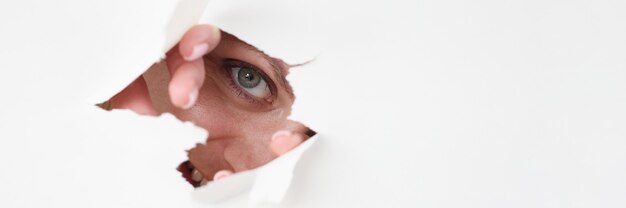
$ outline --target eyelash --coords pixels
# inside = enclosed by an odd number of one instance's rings
[[[252,104],[259,105],[268,105],[272,104],[275,96],[275,85],[273,81],[266,75],[264,71],[253,65],[239,60],[233,59],[224,59],[223,62],[223,70],[226,77],[227,82],[230,88],[234,90],[237,96],[244,99],[248,102]],[[266,82],[268,87],[270,91],[270,95],[268,98],[262,99],[257,98],[249,94],[236,83],[234,78],[230,71],[235,67],[246,67],[254,70],[258,72]]]

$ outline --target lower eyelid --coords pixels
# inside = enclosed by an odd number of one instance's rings
[[[228,81],[229,84],[228,84],[231,89],[234,90],[237,96],[246,100],[251,103],[257,103],[258,101],[253,98],[252,98],[237,85],[232,78],[229,78]]]

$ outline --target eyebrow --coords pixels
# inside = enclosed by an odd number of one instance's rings
[[[278,83],[285,89],[292,99],[293,98],[295,97],[293,92],[286,78],[286,74],[284,72],[288,70],[283,66],[286,64],[282,64],[280,60],[271,57],[262,51],[253,46],[250,45],[246,43],[245,45],[247,50],[253,51],[260,54],[263,59],[268,62],[275,76],[274,77],[278,79]]]

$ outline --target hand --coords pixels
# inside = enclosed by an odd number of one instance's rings
[[[209,25],[199,25],[192,28],[184,35],[179,44],[169,51],[166,55],[166,59],[167,67],[170,73],[169,94],[170,100],[173,105],[180,108],[187,109],[191,108],[196,102],[200,88],[205,80],[205,69],[202,57],[214,49],[220,43],[220,31],[217,27]],[[125,89],[116,95],[108,101],[111,109],[130,109],[141,115],[158,115],[151,101],[145,81],[143,77],[139,77]]]

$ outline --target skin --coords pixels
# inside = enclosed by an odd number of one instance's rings
[[[182,120],[190,121],[208,130],[210,135],[205,144],[200,144],[188,151],[189,161],[194,168],[199,171],[206,180],[219,179],[241,171],[258,167],[291,150],[308,138],[308,128],[299,123],[287,119],[294,101],[294,96],[285,77],[289,71],[289,66],[280,60],[270,57],[253,47],[211,25],[200,25],[192,28],[186,33],[177,46],[168,52],[165,60],[167,70],[157,70],[139,78],[110,100],[109,107],[117,109],[129,109],[143,115],[157,115],[164,112],[170,112]],[[265,80],[270,86],[263,96],[258,97],[241,87],[231,73],[234,67],[252,67],[266,75]]]

